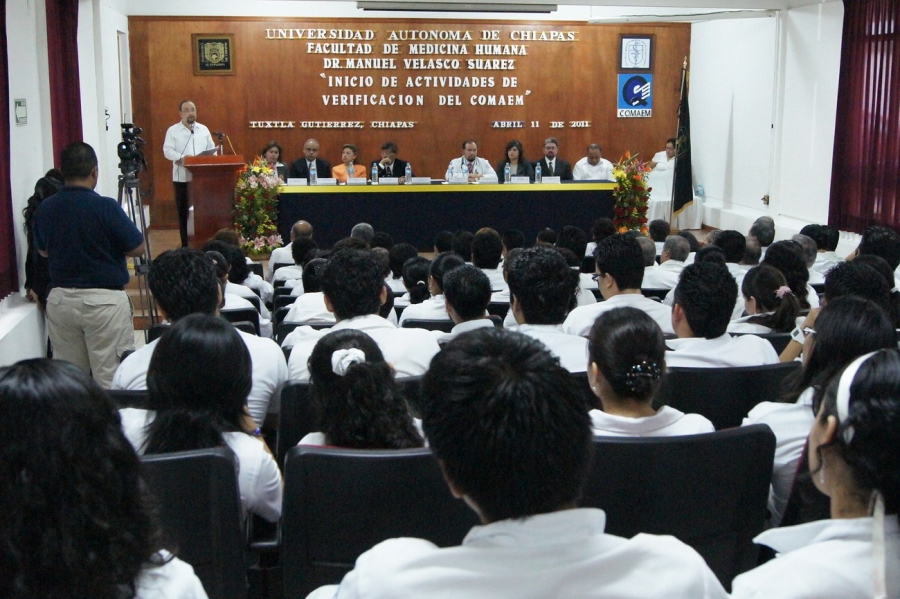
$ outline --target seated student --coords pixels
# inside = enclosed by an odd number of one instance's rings
[[[224,320],[206,314],[192,314],[181,319],[160,338],[147,372],[147,386],[151,404],[158,407],[157,411],[129,408],[120,410],[123,431],[138,453],[154,454],[226,446],[233,451],[238,461],[238,484],[244,514],[253,513],[273,522],[280,518],[282,497],[282,479],[276,462],[246,410],[247,397],[252,385],[251,357],[238,332]]]
[[[721,367],[754,366],[778,363],[778,356],[772,346],[767,340],[751,335],[731,337],[726,332],[738,291],[736,281],[725,266],[707,262],[699,262],[686,267],[682,272],[678,286],[674,290],[675,305],[672,311],[672,325],[678,338],[669,340],[666,361],[668,367]]]
[[[593,257],[598,243],[609,236],[617,234],[615,225],[611,219],[607,218],[599,218],[592,223],[591,232],[591,240],[587,245],[585,249],[585,257]]]
[[[746,250],[746,238],[740,232],[733,230],[720,230],[710,232],[707,238],[708,247],[719,247],[725,255],[726,266],[734,278],[739,288],[747,271],[738,264],[743,260]],[[731,318],[735,320],[743,316],[745,309],[742,295],[738,294],[733,310]]]
[[[147,278],[149,289],[164,320],[174,323],[191,314],[200,313],[214,316],[218,314],[220,291],[214,264],[210,258],[202,252],[187,248],[165,251],[151,262]],[[281,389],[287,380],[288,373],[281,350],[273,340],[237,331],[252,357],[252,386],[247,400],[249,413],[257,424],[262,426],[268,412],[278,413]],[[147,389],[147,372],[153,355],[159,343],[159,338],[147,344],[124,359],[116,371],[111,389],[140,390]]]
[[[472,256],[471,245],[475,235],[469,231],[459,230],[454,234],[454,238],[452,244],[452,250],[461,256],[469,264],[471,264]]]
[[[818,296],[814,289],[809,286],[809,274],[802,248],[797,242],[790,240],[783,240],[774,243],[769,246],[761,263],[774,267],[781,271],[792,291],[799,301],[801,309],[819,308]]]
[[[472,529],[459,547],[440,548],[422,539],[402,538],[382,542],[359,557],[353,570],[336,586],[323,587],[310,594],[311,599],[339,597],[415,597],[423,599],[458,596],[473,599],[525,599],[609,597],[627,598],[727,598],[714,574],[694,550],[672,537],[639,534],[629,540],[604,533],[605,514],[599,509],[576,507],[592,461],[593,436],[582,393],[570,375],[539,342],[520,334],[493,328],[466,333],[453,340],[436,356],[425,378],[423,428],[452,493],[476,511],[483,524]]]
[[[503,244],[499,234],[492,229],[483,229],[478,231],[472,241],[471,248],[473,265],[483,270],[491,282],[493,291],[502,291],[508,289],[503,277],[503,271],[499,268],[502,257]]]
[[[880,226],[871,226],[864,229],[858,248],[846,259],[851,260],[857,256],[870,254],[878,256],[886,260],[895,273],[900,265],[900,234],[888,227]],[[900,288],[900,283],[894,285]]]
[[[761,248],[758,242],[753,239],[747,239],[745,252],[743,258],[739,264],[740,267],[746,271],[754,267],[759,265],[761,254]]]
[[[249,266],[255,262],[246,255],[246,253],[240,244],[240,235],[233,229],[225,229],[218,230],[210,241],[220,241],[225,243],[236,249],[246,265],[246,268],[235,269],[230,280],[234,283],[250,288],[261,298],[262,302],[271,304],[274,291],[272,284],[250,270]],[[242,279],[238,280],[239,275]]]
[[[549,228],[545,228],[538,232],[534,246],[542,246],[549,247],[555,245],[557,237],[557,232],[553,229]]]
[[[140,462],[122,432],[117,412],[102,389],[72,363],[42,360],[26,360],[0,369],[0,504],[4,508],[0,529],[0,562],[5,576],[0,577],[0,596],[11,599],[28,599],[42,597],[112,597],[133,596],[139,598],[205,599],[207,595],[191,567],[165,550],[140,477]]]
[[[452,247],[454,238],[454,234],[449,231],[441,231],[435,236],[433,244],[435,254],[441,253],[447,251],[452,251]]]
[[[814,390],[826,384],[828,379],[856,357],[878,349],[896,347],[896,333],[884,310],[872,302],[860,297],[846,296],[836,298],[823,308],[816,322],[816,332],[805,337],[802,370],[799,375],[788,378],[788,390],[779,402],[762,402],[753,408],[744,420],[743,425],[762,423],[769,425],[777,438],[769,503],[770,525],[777,526],[781,520],[789,498],[814,414],[811,408]]]
[[[433,355],[439,351],[439,346],[429,331],[422,329],[400,329],[378,314],[380,306],[386,301],[388,291],[379,272],[377,264],[368,251],[344,249],[333,253],[324,269],[322,282],[326,305],[334,314],[337,322],[331,330],[350,329],[362,330],[372,337],[379,346],[387,361],[391,363],[399,377],[419,376],[425,372]],[[292,348],[288,364],[291,380],[306,381],[309,377],[307,360],[317,341],[328,332],[301,325],[289,334],[282,345]]]
[[[392,276],[386,280],[391,289],[394,293],[407,292],[406,288],[402,279],[403,267],[407,260],[417,257],[418,253],[415,247],[407,243],[401,243],[393,246],[389,251],[389,262]]]
[[[359,239],[365,243],[368,249],[372,248],[371,242],[375,234],[374,228],[369,223],[361,222],[353,226],[351,230],[350,237]]]
[[[243,280],[250,271],[239,249],[222,242],[211,241],[204,244],[204,251],[216,251],[223,255],[228,262],[229,268],[223,291],[226,295],[234,295],[245,298],[257,298],[259,302],[260,328],[261,335],[271,338],[271,313],[260,296],[247,286],[234,282],[234,277]],[[264,321],[267,326],[263,326]]]
[[[511,296],[510,310],[519,326],[516,330],[541,342],[559,359],[562,367],[571,372],[585,372],[587,365],[585,361],[587,342],[585,338],[563,332],[562,324],[575,302],[575,295],[578,291],[578,273],[571,269],[558,251],[550,248],[533,247],[520,252],[512,261],[509,268],[509,285]]]
[[[756,219],[749,230],[747,237],[755,239],[761,247],[761,252],[763,257],[767,251],[769,246],[774,242],[775,234],[775,230],[774,219],[767,216],[763,216]]]
[[[687,259],[685,261],[685,265],[695,262],[696,253],[700,250],[700,245],[696,237],[688,231],[679,231],[677,235],[687,240],[690,246],[690,252]]]
[[[501,238],[503,247],[502,254],[503,260],[505,261],[510,251],[517,248],[524,248],[525,239],[524,238],[524,234],[519,229],[509,229],[504,232]]]
[[[655,244],[656,248],[656,255],[661,256],[666,239],[671,235],[671,228],[668,221],[661,219],[655,219],[648,224],[648,232],[650,237]]]
[[[844,296],[858,296],[872,301],[884,310],[890,318],[893,314],[892,295],[889,286],[888,278],[870,265],[854,260],[841,263],[834,267],[826,276],[822,304],[826,304]],[[804,348],[806,331],[815,331],[816,324],[820,309],[815,307],[791,333],[792,339],[781,353],[780,361],[787,362],[797,359]]]
[[[644,273],[644,279],[642,279],[642,285],[648,274],[656,270],[658,267],[656,260],[657,252],[655,243],[649,238],[643,235],[639,235],[635,237],[641,247],[643,257]]]
[[[300,293],[303,292],[302,284],[296,282],[302,279],[303,267],[314,255],[319,246],[316,242],[309,238],[300,238],[295,240],[290,244],[291,252],[291,258],[294,264],[290,266],[281,267],[274,275],[274,281],[285,281],[285,286],[295,289],[300,286]]]
[[[389,252],[392,247],[393,247],[394,243],[392,236],[386,231],[376,231],[373,235],[369,243],[371,249],[382,248]]]
[[[494,326],[493,320],[488,319],[487,308],[491,300],[491,293],[490,282],[485,274],[479,269],[471,265],[464,264],[451,270],[444,275],[443,284],[446,311],[455,325],[448,334],[438,331],[432,331],[439,343],[447,342],[464,332],[481,328]],[[523,251],[517,248],[517,252]]]
[[[292,255],[291,242],[298,238],[305,237],[312,239],[313,235],[313,228],[311,224],[305,221],[301,220],[293,224],[290,233],[290,242],[279,248],[273,250],[268,261],[266,273],[266,279],[272,283],[274,272],[274,268],[276,264],[289,263],[294,262]]]
[[[211,250],[205,252],[206,257],[213,263],[220,288],[220,296],[218,309],[223,311],[234,310],[244,310],[249,309],[256,310],[255,305],[250,302],[247,298],[231,293],[224,293],[228,283],[228,277],[231,267],[227,259],[218,251]],[[259,316],[260,336],[268,339],[272,337],[273,333],[273,325],[271,321]]]
[[[381,307],[378,314],[387,319],[393,324],[398,325],[399,321],[396,311],[394,309],[394,296],[393,291],[387,281],[391,276],[390,259],[389,250],[379,247],[372,247],[371,254],[379,269],[380,274],[384,280],[384,284],[388,290],[386,301]]]
[[[813,400],[816,417],[809,433],[809,463],[811,478],[817,489],[829,497],[831,518],[767,531],[757,536],[753,541],[776,550],[778,557],[733,579],[732,597],[739,599],[761,597],[834,599],[900,596],[900,527],[897,520],[900,507],[900,392],[900,351],[887,349],[858,357],[815,393]]]
[[[300,440],[300,445],[324,445],[361,449],[403,449],[423,446],[423,440],[410,415],[405,402],[395,388],[393,370],[372,338],[360,331],[345,329],[328,333],[318,341],[309,358],[310,380],[313,396],[319,407],[321,430],[308,434]]]
[[[837,255],[836,251],[840,236],[837,228],[825,225],[811,224],[803,227],[800,231],[800,233],[808,236],[815,241],[818,249],[815,263],[810,269],[825,275],[835,266],[839,263],[845,260]]]
[[[669,235],[663,244],[659,267],[645,270],[644,277],[642,283],[642,289],[673,289],[677,284],[679,275],[683,269],[690,250],[690,246],[687,240],[677,235]]]
[[[434,320],[449,320],[443,289],[443,279],[446,273],[465,264],[464,260],[453,251],[437,254],[430,264],[428,280],[428,288],[430,297],[419,303],[412,304],[403,310],[399,320],[401,326],[407,319]]]
[[[581,306],[595,304],[597,301],[591,289],[596,289],[596,284],[593,279],[591,274],[579,272],[581,263],[576,253],[567,247],[555,245],[552,248],[562,256],[569,268],[578,274],[579,280],[579,285],[576,291],[576,305]],[[593,270],[593,260],[591,260],[592,268]],[[498,301],[496,298],[491,301]],[[496,297],[501,294],[495,294]]]
[[[672,325],[672,310],[667,306],[643,296],[641,291],[644,269],[642,251],[638,241],[632,236],[614,235],[606,238],[599,243],[595,254],[597,283],[601,294],[605,301],[574,309],[565,320],[563,327],[564,332],[587,337],[596,317],[606,311],[617,307],[630,306],[640,309],[649,314],[666,334],[675,334]]]
[[[402,278],[406,293],[399,298],[395,298],[395,305],[406,307],[412,305],[420,304],[430,297],[430,293],[428,287],[428,281],[431,262],[427,259],[420,256],[415,256],[404,263],[402,271]]]
[[[299,322],[324,324],[336,322],[334,314],[327,309],[322,290],[322,276],[327,260],[320,258],[315,258],[307,263],[304,269],[302,277],[303,287],[306,291],[295,300],[284,319],[285,322]]]
[[[753,333],[757,334],[780,333],[788,333],[793,329],[800,311],[799,302],[793,294],[781,272],[773,267],[766,265],[761,265],[748,270],[741,284],[741,292],[747,316],[730,322],[727,329],[728,333]]]
[[[592,327],[589,338],[589,363],[588,374],[591,388],[599,400],[599,408],[590,411],[594,434],[600,436],[667,436],[714,432],[714,426],[709,420],[699,414],[685,414],[666,405],[658,410],[651,405],[665,372],[665,340],[661,330],[649,315],[635,308],[623,307],[605,312],[599,316]]]
[[[808,284],[811,286],[824,283],[824,274],[812,269],[815,264],[816,259],[818,255],[818,251],[816,243],[812,238],[802,234],[793,235],[791,240],[799,244],[801,248],[809,274]]]

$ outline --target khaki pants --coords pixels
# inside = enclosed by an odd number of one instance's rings
[[[53,288],[48,296],[46,312],[50,339],[54,349],[54,359],[67,360],[87,372],[91,372],[95,380],[104,388],[109,388],[123,353],[134,348],[133,307],[130,299],[124,291],[98,289]]]

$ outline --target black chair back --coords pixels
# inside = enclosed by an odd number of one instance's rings
[[[280,268],[288,266],[292,266],[296,265],[292,262],[287,263],[281,262],[279,263],[275,263],[273,266],[273,277],[275,272],[277,272]]]
[[[280,294],[282,295],[275,296],[273,300],[273,308],[276,310],[283,307],[290,307],[298,298],[289,294]]]
[[[642,296],[653,299],[658,299],[659,301],[663,301],[671,290],[672,289],[654,288],[642,288],[641,290]]]
[[[405,320],[401,326],[404,328],[420,328],[435,331],[439,331],[449,333],[456,324],[451,320],[436,320],[414,319],[410,318]]]
[[[302,598],[319,586],[339,582],[361,554],[383,540],[398,537],[424,538],[442,547],[459,545],[472,526],[478,524],[477,516],[460,500],[454,499],[444,480],[438,464],[428,449],[394,450],[356,450],[314,447],[297,447],[288,452],[285,468],[285,491],[282,521],[283,598],[287,599]]]
[[[582,506],[602,508],[607,514],[606,532],[628,538],[640,533],[673,535],[698,551],[727,589],[735,576],[756,566],[757,548],[751,540],[764,528],[776,437],[767,425],[755,425],[716,433],[675,437],[633,438],[596,437],[593,467],[584,491]]]
[[[668,405],[686,413],[698,413],[710,420],[717,430],[740,426],[744,418],[753,407],[764,401],[777,401],[781,393],[782,383],[787,376],[801,367],[796,361],[762,366],[723,368],[670,368],[666,373],[655,401],[655,405]]]
[[[276,306],[273,313],[273,322],[276,332],[280,323],[284,322],[285,319],[290,311],[291,307],[290,305],[286,306]],[[276,303],[280,298],[276,298]]]
[[[221,310],[219,315],[232,323],[245,322],[249,322],[253,324],[255,334],[259,335],[260,331],[259,326],[259,313],[257,310],[248,308],[244,308],[240,309]]]
[[[282,388],[276,449],[277,460],[283,469],[285,457],[288,451],[298,444],[305,435],[319,430],[319,412],[312,395],[309,382],[290,382]]]
[[[240,503],[236,472],[236,457],[227,447],[201,450],[142,456],[142,474],[151,492],[158,500],[160,518],[165,539],[175,543],[179,557],[191,565],[211,599],[245,599],[247,595],[245,548],[246,542],[242,532]]]
[[[262,264],[258,262],[253,262],[248,264],[249,270],[253,273],[260,277],[264,277],[264,272]]]
[[[151,409],[150,404],[148,390],[114,390],[110,389],[105,391],[117,409],[132,408],[143,409],[147,410]]]

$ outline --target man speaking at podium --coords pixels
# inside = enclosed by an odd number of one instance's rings
[[[187,247],[188,238],[187,225],[189,202],[187,185],[188,175],[184,165],[184,157],[197,155],[215,148],[213,140],[207,127],[196,121],[197,110],[194,103],[189,100],[183,100],[179,105],[181,120],[169,128],[166,134],[163,151],[166,159],[173,161],[173,180],[175,192],[175,200],[178,213],[181,242],[181,247]]]

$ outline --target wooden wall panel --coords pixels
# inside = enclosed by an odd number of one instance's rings
[[[178,102],[189,97],[197,104],[199,121],[213,130],[228,132],[236,151],[250,157],[272,138],[284,145],[286,162],[301,158],[303,141],[313,136],[321,142],[320,156],[334,164],[340,163],[341,144],[355,143],[365,164],[378,157],[381,143],[391,139],[400,147],[399,157],[412,161],[417,174],[442,177],[450,159],[461,155],[460,144],[466,137],[478,140],[479,154],[496,164],[508,139],[522,140],[528,159],[540,158],[543,139],[551,135],[560,139],[560,156],[573,163],[584,155],[587,143],[601,143],[604,157],[614,162],[626,149],[650,157],[674,134],[683,58],[690,53],[690,26],[682,24],[598,25],[558,22],[469,21],[372,19],[297,19],[134,17],[129,18],[135,122],[144,129],[149,173],[142,175],[145,188],[150,180],[155,190],[150,199],[156,226],[175,226],[170,164],[161,154],[166,129],[178,120]],[[649,118],[618,118],[616,108],[620,34],[653,35],[653,116]],[[331,29],[375,32],[370,55],[308,54],[307,43],[348,43],[342,40],[267,39],[267,29]],[[235,72],[233,76],[194,76],[192,67],[191,40],[192,33],[233,33]],[[422,43],[466,44],[468,56],[409,55],[409,41],[388,42],[390,31],[470,31],[471,41]],[[325,106],[322,95],[358,94],[422,94],[425,106]],[[494,88],[406,88],[407,76],[494,77]],[[396,70],[325,70],[324,58],[396,58]],[[481,30],[498,30],[500,39],[489,43],[526,46],[527,56],[475,56],[475,45],[482,43]],[[408,70],[402,67],[404,58],[458,58],[462,64],[459,70]],[[577,42],[528,41],[520,43],[509,38],[512,31],[547,32],[573,32]],[[470,95],[524,94],[522,106],[471,106]],[[515,58],[515,70],[470,71],[465,68],[467,59]],[[327,76],[372,75],[375,84],[369,88],[329,88]],[[364,121],[363,129],[312,129],[301,126],[303,121]],[[413,129],[372,129],[371,121],[415,121]],[[293,129],[253,129],[250,121],[294,121]],[[523,129],[492,129],[493,121],[526,121]],[[463,106],[439,106],[439,95],[459,96]],[[398,43],[402,54],[395,57],[382,53],[382,43]],[[382,88],[382,76],[397,76],[397,88]],[[518,89],[502,88],[502,77],[517,77]],[[590,121],[590,128],[570,128],[570,121]],[[551,129],[551,121],[565,121],[565,128]]]

